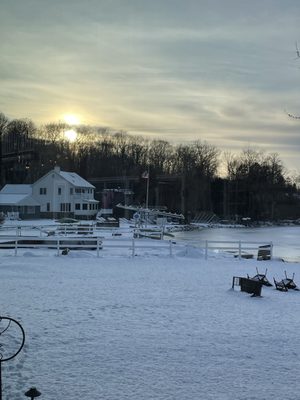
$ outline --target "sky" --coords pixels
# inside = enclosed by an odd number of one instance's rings
[[[1,0],[0,15],[0,110],[10,118],[29,118],[38,124],[62,120],[65,114],[75,115],[84,124],[104,126],[153,139],[163,139],[175,144],[198,140],[205,141],[225,151],[239,152],[248,147],[278,153],[288,169],[300,171],[300,120],[290,118],[287,114],[300,115],[300,60],[297,56],[297,45],[300,50],[300,0],[184,0],[6,0]]]

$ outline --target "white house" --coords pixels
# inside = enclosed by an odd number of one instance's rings
[[[39,202],[41,215],[45,213],[49,215],[68,215],[76,217],[91,217],[96,215],[98,207],[98,201],[94,199],[94,186],[74,172],[69,172],[61,171],[58,166],[42,177],[32,185],[32,196]]]
[[[95,187],[76,173],[61,171],[59,167],[56,167],[31,185],[6,185],[0,192],[0,210],[8,212],[8,206],[25,206],[39,207],[35,211],[36,217],[54,217],[56,218],[64,216],[84,218],[90,218],[96,215],[98,208],[98,201],[94,199],[94,191]],[[28,209],[19,209],[11,209],[11,211],[24,211],[23,217],[28,215]],[[10,198],[7,195],[13,190],[15,196]],[[17,203],[19,196],[23,203]],[[20,213],[21,218],[23,213]]]

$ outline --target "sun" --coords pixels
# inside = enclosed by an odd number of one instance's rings
[[[65,122],[70,125],[78,125],[80,123],[80,119],[77,115],[73,114],[65,114],[63,117]]]
[[[71,142],[75,142],[77,138],[77,132],[75,130],[71,129],[69,130],[64,131],[64,135],[67,140]]]

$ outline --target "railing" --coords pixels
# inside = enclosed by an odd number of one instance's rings
[[[39,236],[45,238],[49,236],[56,235],[60,235],[69,236],[70,234],[91,235],[102,231],[107,228],[98,227],[94,225],[86,223],[88,224],[59,224],[37,225],[8,225],[0,226],[0,237],[8,235],[14,235],[22,237],[27,236],[35,236],[39,231]]]
[[[129,251],[128,255],[135,256],[139,250],[162,250],[168,253],[169,257],[173,255],[173,247],[174,243],[171,241],[158,241],[149,239],[123,238],[114,238],[110,239],[99,237],[63,237],[51,237],[43,238],[28,236],[24,237],[1,237],[0,242],[0,249],[14,249],[14,255],[17,256],[19,249],[29,248],[40,249],[52,249],[56,251],[57,256],[60,256],[65,249],[72,250],[92,250],[96,251],[97,257],[100,257],[100,251],[106,250],[111,248],[118,249],[126,249]]]
[[[270,249],[270,259],[272,259],[273,253],[273,243],[271,242],[242,241],[215,241],[204,240],[198,241],[189,242],[189,245],[198,248],[204,249],[204,255],[207,260],[209,251],[214,251],[218,250],[234,253],[234,255],[240,259],[246,254],[252,254],[258,251],[258,248],[262,246],[268,246]]]
[[[151,236],[157,239],[163,239],[163,230],[161,227],[157,227],[149,229],[143,228],[121,228],[113,226],[110,227],[106,226],[98,226],[86,223],[87,224],[81,224],[37,225],[36,226],[30,225],[10,225],[12,226],[7,225],[0,227],[0,238],[6,235],[23,237],[28,236],[37,236],[37,232],[39,232],[39,236],[45,238],[50,236],[52,237],[57,235],[64,236],[76,235],[99,236],[103,231],[107,232],[108,229],[113,236],[127,232],[133,232],[135,237],[147,237]]]
[[[197,249],[201,249],[206,260],[212,252],[220,251],[230,253],[239,258],[243,258],[245,251],[255,253],[260,246],[269,246],[271,258],[273,253],[273,246],[272,242],[255,242],[233,241],[201,241],[185,243],[172,240],[164,240],[142,239],[133,237],[124,238],[114,237],[108,238],[100,237],[68,237],[52,236],[48,237],[20,236],[0,236],[0,249],[14,249],[14,254],[17,255],[20,248],[49,249],[54,249],[59,257],[62,251],[66,248],[70,250],[95,250],[98,258],[100,253],[108,249],[128,249],[127,254],[133,257],[138,254],[141,250],[162,250],[170,256],[174,254],[174,247],[184,249],[187,256],[189,248]]]

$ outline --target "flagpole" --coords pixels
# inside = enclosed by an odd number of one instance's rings
[[[149,182],[150,178],[149,171],[149,164],[148,167],[147,174],[147,178],[146,195],[146,204],[145,227],[147,227],[148,223],[149,212],[147,211],[149,206]]]
[[[148,209],[149,203],[149,168],[148,171],[147,183],[146,196],[146,209]]]

